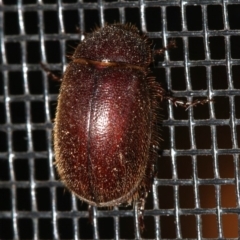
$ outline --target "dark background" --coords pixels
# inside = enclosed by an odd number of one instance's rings
[[[146,239],[207,238],[239,238],[239,216],[239,130],[240,78],[240,4],[230,0],[222,6],[222,1],[214,1],[214,5],[207,1],[88,1],[14,1],[5,0],[0,6],[0,40],[1,45],[0,72],[0,239],[92,239],[98,235],[100,239],[135,238],[133,207],[122,207],[118,209],[97,209],[97,227],[93,227],[89,222],[87,207],[68,192],[59,181],[53,165],[54,159],[52,147],[52,124],[55,114],[57,96],[60,83],[49,80],[39,64],[44,61],[54,73],[61,75],[68,62],[66,55],[70,55],[83,35],[104,24],[117,22],[134,24],[151,39],[153,48],[159,49],[172,39],[176,40],[178,46],[161,57],[157,57],[150,68],[163,87],[175,96],[191,99],[213,97],[215,102],[187,110],[173,107],[168,101],[162,103],[162,143],[155,184],[146,204],[145,219],[146,228],[142,235]]]

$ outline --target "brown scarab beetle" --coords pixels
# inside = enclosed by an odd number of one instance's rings
[[[138,29],[130,25],[114,24],[95,31],[89,35],[78,45],[64,74],[58,101],[54,130],[54,145],[57,170],[63,183],[76,195],[82,200],[93,206],[114,206],[139,200],[150,188],[153,180],[154,170],[154,164],[157,158],[156,150],[159,145],[160,139],[159,132],[157,128],[158,116],[162,89],[153,77],[149,77],[149,71],[148,67],[152,60],[151,50],[146,38],[139,35]]]
[[[144,200],[151,187],[155,173],[154,165],[158,157],[158,152],[160,141],[160,136],[158,128],[159,118],[159,106],[164,95],[164,91],[154,78],[150,76],[149,66],[153,59],[153,55],[146,37],[140,35],[137,28],[131,25],[113,24],[96,30],[90,34],[78,45],[64,74],[60,91],[54,128],[54,145],[57,171],[65,186],[80,199],[94,206],[117,206],[123,203],[131,204],[134,202],[139,203],[139,209],[144,210]],[[161,54],[161,49],[154,54]],[[175,103],[182,105],[179,101]]]

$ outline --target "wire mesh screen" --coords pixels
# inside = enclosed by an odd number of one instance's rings
[[[1,69],[0,80],[0,239],[136,239],[141,237],[147,239],[227,239],[231,238],[240,239],[239,153],[240,113],[240,65],[240,2],[236,0],[221,1],[193,0],[126,1],[78,0],[65,1],[49,0],[6,0],[0,2],[0,64]],[[60,83],[49,80],[39,63],[46,63],[51,70],[61,74],[67,65],[67,55],[71,54],[84,34],[99,26],[116,22],[134,24],[151,39],[153,48],[157,49],[167,45],[170,39],[175,39],[178,48],[167,52],[161,57],[157,57],[151,68],[158,82],[175,96],[191,101],[197,98],[214,98],[214,102],[187,110],[176,108],[169,102],[162,102],[162,145],[157,164],[158,172],[151,192],[148,197],[144,215],[145,229],[142,235],[134,225],[135,214],[131,206],[110,209],[104,208],[94,209],[93,224],[89,221],[87,204],[81,202],[65,190],[54,169],[54,154],[52,148],[52,129]],[[80,34],[75,28],[80,28]]]

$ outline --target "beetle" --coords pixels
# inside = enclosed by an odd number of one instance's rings
[[[154,164],[157,159],[157,148],[160,142],[160,138],[157,123],[159,119],[159,110],[162,88],[149,73],[148,67],[152,60],[151,50],[146,38],[139,35],[137,27],[131,25],[113,24],[97,30],[88,36],[78,45],[64,74],[59,96],[54,129],[54,145],[57,170],[62,181],[70,190],[82,200],[93,206],[117,206],[123,203],[131,204],[146,195],[152,184],[154,173]]]
[[[178,100],[167,95],[160,84],[156,82],[149,69],[149,65],[153,60],[153,55],[161,54],[167,49],[152,51],[147,37],[139,34],[138,30],[134,25],[113,24],[97,29],[86,37],[77,47],[64,74],[59,95],[54,128],[54,146],[57,172],[65,186],[81,200],[92,206],[103,207],[110,207],[134,203],[138,205],[140,220],[143,213],[145,200],[151,187],[156,173],[155,166],[158,156],[157,152],[160,147],[159,116],[161,102],[163,98],[170,100],[176,105],[187,107],[205,103],[209,100],[186,103]],[[175,47],[175,43],[171,42],[169,47]]]

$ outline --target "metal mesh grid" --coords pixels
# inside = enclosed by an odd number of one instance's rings
[[[134,212],[131,207],[110,209],[94,209],[93,225],[89,224],[87,207],[64,189],[55,173],[53,165],[52,136],[52,126],[59,84],[49,81],[38,62],[46,62],[50,69],[61,72],[67,65],[66,52],[72,52],[71,46],[82,37],[76,32],[76,25],[84,32],[88,32],[97,25],[102,26],[107,22],[130,22],[136,25],[152,39],[155,49],[164,46],[172,38],[176,39],[178,48],[167,53],[153,64],[152,69],[157,78],[165,88],[173,92],[175,96],[184,97],[190,100],[195,97],[214,97],[215,102],[186,111],[174,107],[169,103],[163,104],[163,142],[161,156],[158,163],[159,172],[146,206],[145,217],[146,229],[141,237],[149,239],[213,239],[240,238],[239,159],[239,136],[240,112],[236,107],[240,102],[240,51],[239,47],[240,33],[240,4],[239,0],[219,1],[196,0],[122,1],[59,1],[24,0],[14,1],[0,1],[0,41],[1,45],[0,108],[0,239],[127,239],[140,238],[140,233],[134,227]]]

